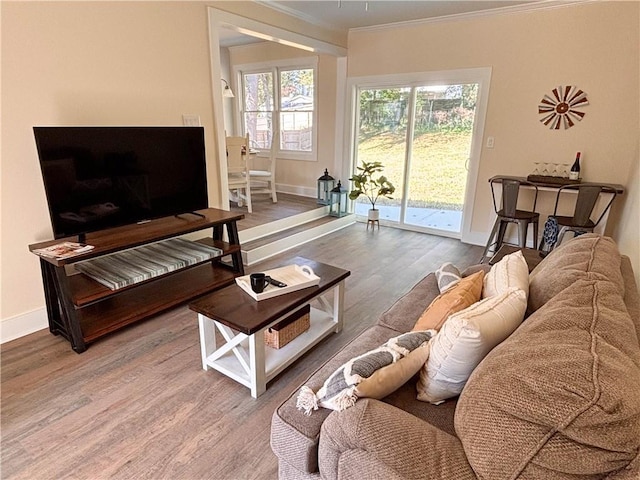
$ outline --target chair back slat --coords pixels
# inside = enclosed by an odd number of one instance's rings
[[[586,226],[589,222],[596,203],[602,190],[602,187],[598,185],[584,185],[579,188],[574,215],[574,224],[577,226]]]
[[[240,136],[226,136],[227,164],[228,173],[232,174],[235,173],[242,173],[247,171],[247,155],[243,155],[243,148],[248,149],[248,144],[249,140],[248,136],[244,137]]]
[[[502,210],[504,211],[504,215],[510,217],[514,217],[516,213],[520,183],[518,180],[504,179],[502,182]]]

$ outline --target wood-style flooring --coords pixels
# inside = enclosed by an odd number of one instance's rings
[[[367,232],[365,224],[355,224],[251,267],[251,271],[261,271],[299,255],[352,270],[346,282],[344,331],[329,337],[270,383],[265,394],[253,400],[247,388],[216,372],[202,370],[196,314],[184,306],[123,330],[92,344],[84,354],[75,354],[66,341],[43,330],[1,346],[1,479],[216,479],[277,479],[277,461],[269,446],[271,415],[275,408],[330,356],[377,320],[378,316],[422,277],[448,260],[461,268],[474,263],[481,257],[482,247],[465,245],[457,240],[388,228]]]
[[[246,206],[238,207],[236,203],[231,202],[230,207],[231,211],[244,214],[245,218],[239,221],[237,225],[239,230],[243,230],[267,223],[310,211],[322,207],[317,204],[316,198],[306,197],[284,193],[277,193],[278,202],[273,203],[270,196],[262,194],[256,195],[252,197],[252,213],[249,214]]]

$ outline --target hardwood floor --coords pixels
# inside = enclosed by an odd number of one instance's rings
[[[461,268],[476,262],[481,257],[482,247],[465,245],[456,240],[389,228],[366,232],[365,224],[356,224],[251,267],[251,272],[266,269],[299,255],[349,269],[352,273],[346,283],[344,330],[329,337],[270,383],[266,393],[257,399],[251,397],[248,389],[213,371],[202,371],[196,314],[184,306],[106,337],[78,356],[65,340],[42,331],[2,345],[1,352],[1,474],[3,479],[235,479],[277,479],[277,462],[269,446],[271,414],[280,402],[301,384],[319,365],[377,319],[380,314],[427,273],[449,260]]]
[[[268,195],[257,195],[253,198],[252,209],[252,214],[248,213],[246,206],[240,207],[236,204],[232,202],[230,207],[231,211],[244,214],[245,218],[238,222],[238,229],[242,230],[261,225],[298,214],[307,212],[322,207],[317,204],[316,198],[304,197],[285,193],[278,193],[278,203],[273,203]]]

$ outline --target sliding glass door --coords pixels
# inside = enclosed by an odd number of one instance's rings
[[[393,199],[382,199],[376,206],[380,211],[381,221],[404,228],[455,237],[462,237],[465,211],[469,206],[468,188],[470,167],[473,159],[477,162],[483,130],[477,126],[477,118],[484,119],[484,111],[479,115],[478,102],[482,81],[467,81],[418,82],[414,81],[392,86],[360,86],[356,88],[357,107],[354,166],[364,161],[381,161],[385,168],[384,173],[396,188]],[[364,197],[356,202],[355,213],[366,216],[369,205]]]

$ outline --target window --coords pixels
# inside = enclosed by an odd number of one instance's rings
[[[315,66],[272,66],[255,69],[245,68],[239,71],[242,88],[242,115],[244,132],[248,133],[253,147],[260,149],[270,149],[273,132],[280,132],[276,147],[278,155],[284,158],[316,160],[316,138],[315,127],[316,105],[315,92],[316,70]]]

